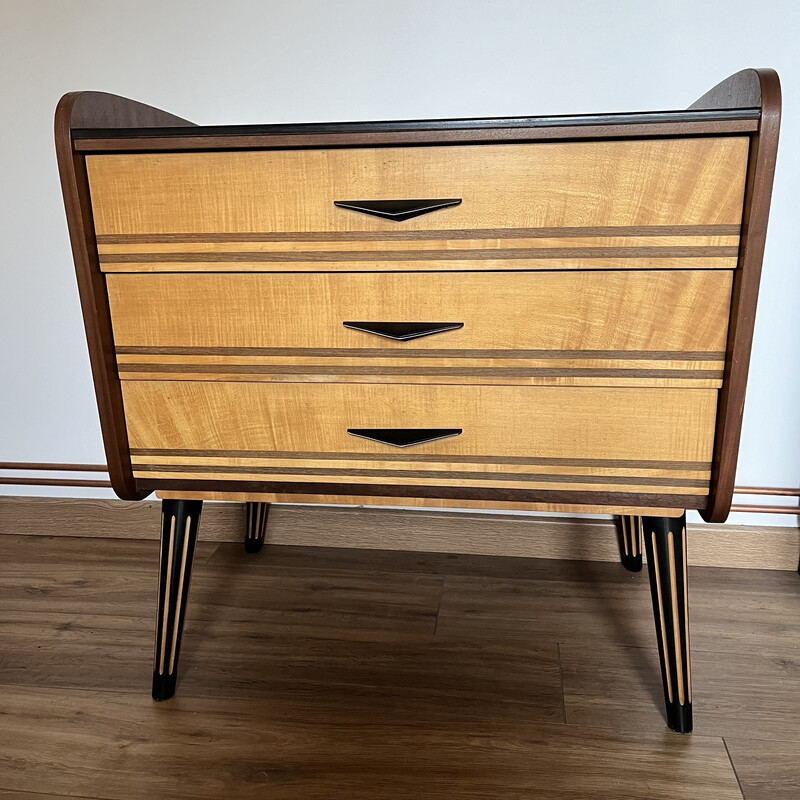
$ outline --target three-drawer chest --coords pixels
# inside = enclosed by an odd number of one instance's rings
[[[153,697],[172,696],[202,500],[232,500],[247,503],[245,545],[249,552],[260,550],[270,502],[296,502],[611,513],[621,518],[625,564],[636,570],[647,553],[669,726],[691,730],[685,511],[697,508],[706,520],[723,521],[730,507],[779,126],[780,88],[771,70],[746,70],[721,83],[686,111],[555,117],[217,127],[203,127],[121,97],[91,92],[65,95],[56,112],[57,152],[106,451],[113,488],[124,499],[141,499],[155,490],[164,503]]]

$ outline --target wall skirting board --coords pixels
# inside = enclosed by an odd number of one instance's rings
[[[277,505],[271,510],[266,535],[267,543],[285,545],[382,549],[600,561],[619,561],[619,554],[613,519],[531,516],[352,507]],[[25,497],[0,497],[0,533],[28,535],[157,539],[160,531],[160,506],[159,502]],[[690,561],[692,565],[740,568],[796,570],[800,545],[800,528],[747,525],[696,524],[689,529]],[[204,541],[241,542],[244,528],[244,506],[236,503],[206,503],[199,535]]]

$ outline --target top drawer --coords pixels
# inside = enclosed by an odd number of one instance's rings
[[[86,158],[101,265],[104,271],[250,271],[510,269],[732,268],[736,266],[748,148],[748,137],[723,137],[530,144],[109,155],[93,155]],[[456,200],[461,202],[397,221],[341,207],[337,203],[369,207],[376,201],[395,201],[412,210]]]

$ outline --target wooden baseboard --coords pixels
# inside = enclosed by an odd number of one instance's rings
[[[616,561],[620,558],[613,520],[572,517],[547,517],[351,507],[278,505],[271,508],[266,539],[271,544],[441,552],[596,561]],[[1,497],[0,502],[0,533],[52,536],[103,537],[131,539],[156,539],[160,529],[160,503],[144,501],[140,503],[110,500],[15,497]],[[800,551],[800,528],[698,524],[690,532],[690,560],[693,565],[762,569],[796,570]],[[206,541],[241,542],[244,529],[243,506],[235,503],[208,503],[204,509],[200,535]]]

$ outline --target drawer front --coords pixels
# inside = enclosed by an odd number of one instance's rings
[[[120,374],[123,379],[181,380],[451,383],[720,387],[723,372],[732,272],[713,271],[328,274],[218,274],[109,275],[107,281]],[[387,337],[426,334],[404,340]]]
[[[94,155],[86,157],[101,266],[106,271],[239,271],[535,269],[611,269],[732,268],[736,265],[748,147],[747,137],[588,142],[241,152]],[[398,220],[375,216],[375,201],[396,201],[418,216]]]
[[[157,381],[125,381],[122,388],[135,477],[155,481],[175,480],[284,481],[535,489],[555,491],[650,493],[702,497],[708,488],[717,394],[714,390],[340,384],[336,385]]]

